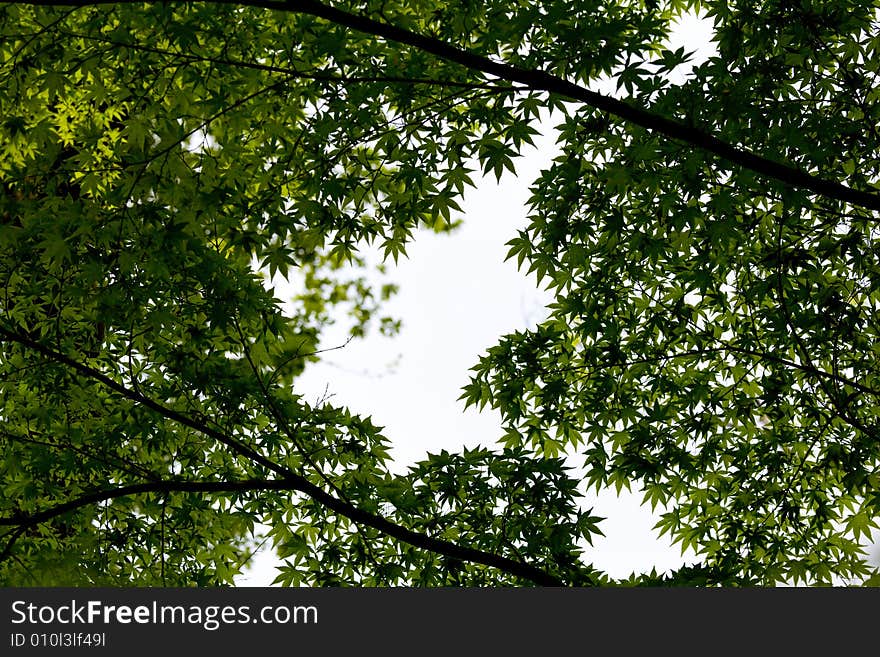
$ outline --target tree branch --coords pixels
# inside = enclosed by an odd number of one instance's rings
[[[355,76],[335,75],[325,70],[318,69],[307,71],[255,62],[193,54],[148,46],[139,43],[113,40],[109,38],[64,31],[64,35],[105,44],[111,46],[171,57],[194,63],[207,63],[259,71],[282,74],[290,78],[347,84],[374,83],[420,85],[467,90],[484,90],[510,92],[528,90],[527,88],[508,85],[494,85],[486,83],[471,83],[440,79],[412,77],[388,76]]]
[[[231,4],[313,16],[361,32],[413,47],[464,67],[508,81],[523,84],[532,90],[549,92],[611,114],[631,123],[714,154],[724,160],[791,186],[808,190],[816,194],[873,210],[880,210],[880,195],[852,188],[837,182],[821,178],[790,165],[771,160],[746,149],[737,147],[711,134],[613,98],[540,70],[531,70],[493,60],[456,47],[436,38],[419,34],[403,28],[309,0],[207,0],[219,4]],[[19,4],[49,6],[94,6],[108,4],[136,4],[111,0],[33,0]],[[10,4],[11,0],[0,0],[0,4]]]
[[[118,498],[144,493],[201,492],[228,493],[269,490],[298,491],[289,479],[250,479],[226,481],[184,481],[164,480],[127,485],[87,493],[68,501],[33,514],[15,515],[11,517],[0,517],[0,526],[12,526],[26,529],[48,521],[56,517],[83,507]]]
[[[283,466],[272,461],[239,440],[210,427],[205,423],[191,418],[115,381],[103,373],[39,343],[27,337],[0,326],[0,341],[14,342],[68,367],[88,378],[176,423],[187,427],[215,440],[280,477],[285,482],[287,490],[300,492],[349,520],[371,527],[391,537],[418,548],[461,560],[489,566],[515,576],[524,578],[543,586],[564,586],[563,581],[539,568],[499,555],[463,546],[419,533],[392,522],[383,517],[363,510],[331,495],[302,476]]]

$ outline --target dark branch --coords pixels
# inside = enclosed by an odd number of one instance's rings
[[[394,523],[381,516],[370,513],[331,495],[302,476],[272,461],[237,439],[212,428],[205,423],[187,416],[121,384],[96,369],[70,358],[27,337],[0,327],[0,340],[17,343],[63,365],[174,422],[187,427],[216,440],[233,451],[279,476],[286,484],[286,489],[303,493],[327,508],[356,523],[371,527],[389,536],[419,548],[461,560],[485,565],[544,586],[562,586],[563,582],[556,577],[534,566],[480,550],[459,545],[419,533]]]
[[[346,76],[317,69],[307,71],[255,62],[201,55],[164,49],[133,42],[121,41],[72,32],[61,32],[65,35],[106,44],[111,46],[171,57],[193,63],[208,63],[238,68],[281,74],[294,79],[301,79],[344,84],[377,83],[419,85],[468,90],[484,90],[506,92],[527,90],[527,88],[508,85],[496,85],[485,83],[470,83],[451,80],[428,78],[392,76]]]
[[[837,182],[821,178],[790,165],[774,161],[726,142],[711,134],[613,98],[540,70],[531,70],[500,62],[460,49],[436,38],[416,33],[406,29],[309,0],[208,0],[221,4],[232,4],[314,16],[345,27],[418,49],[459,65],[508,81],[522,84],[535,91],[544,91],[585,104],[639,126],[712,153],[729,162],[794,187],[806,189],[816,194],[873,210],[880,210],[880,195],[852,188]],[[52,6],[92,6],[108,4],[135,4],[111,0],[33,0],[21,4]],[[0,4],[10,4],[9,0],[0,0]]]
[[[160,493],[185,492],[230,493],[270,490],[297,490],[288,479],[250,479],[248,480],[214,481],[158,481],[133,484],[91,492],[36,513],[6,517],[0,517],[0,526],[13,526],[26,529],[48,521],[56,517],[83,507],[109,500],[138,494],[155,492]]]
[[[874,210],[880,210],[880,196],[873,193],[856,190],[836,182],[823,179],[786,164],[773,161],[745,149],[738,148],[708,133],[590,90],[580,85],[539,70],[530,70],[492,60],[455,47],[435,38],[415,33],[399,27],[354,14],[310,0],[296,0],[289,2],[281,0],[218,0],[224,4],[238,4],[316,16],[337,24],[416,48],[471,69],[480,71],[508,81],[521,83],[533,90],[542,90],[581,102],[644,128],[713,153],[725,160],[792,186],[804,188],[821,195]]]

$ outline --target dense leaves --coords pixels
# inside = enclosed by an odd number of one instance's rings
[[[608,485],[639,487],[651,503],[670,507],[658,527],[700,554],[720,582],[828,581],[834,575],[857,580],[869,573],[859,546],[875,524],[878,480],[878,305],[880,298],[876,220],[873,213],[812,196],[718,162],[703,153],[580,108],[562,123],[564,152],[534,185],[532,225],[511,243],[511,254],[547,280],[557,294],[550,319],[531,334],[507,336],[480,364],[469,400],[492,404],[504,413],[509,443],[557,452],[559,443],[583,451],[587,480],[599,488]],[[755,6],[709,6],[719,53],[696,67],[683,85],[671,85],[661,73],[684,59],[673,52],[631,63],[618,80],[637,103],[765,155],[868,189],[878,176],[875,91],[870,81],[877,67],[875,9],[827,4]]]
[[[264,523],[282,560],[281,584],[370,585],[612,584],[590,566],[589,547],[601,524],[583,501],[588,488],[632,487],[663,512],[657,528],[696,553],[700,561],[676,573],[635,575],[626,584],[744,584],[862,582],[874,575],[862,551],[880,510],[878,332],[880,269],[875,211],[760,173],[778,163],[861,192],[874,192],[878,176],[877,9],[869,2],[700,3],[714,30],[715,55],[693,66],[690,53],[663,45],[677,15],[698,7],[682,2],[342,2],[338,21],[314,3],[129,3],[71,6],[0,5],[0,304],[0,470],[0,581],[9,584],[211,585],[231,582],[249,558],[255,525]],[[452,230],[474,166],[500,177],[534,133],[543,109],[560,115],[560,155],[532,186],[531,225],[510,243],[510,257],[548,283],[555,295],[547,320],[532,331],[505,336],[475,367],[465,402],[500,409],[506,433],[498,449],[431,456],[402,476],[388,470],[387,442],[372,421],[328,404],[309,406],[297,393],[297,377],[320,352],[320,333],[340,306],[350,315],[352,336],[396,327],[379,308],[393,288],[370,289],[359,253],[369,244],[396,261],[417,229]],[[626,104],[682,126],[684,141],[606,111],[562,91],[609,78]],[[499,62],[548,74],[560,92],[484,72]],[[707,134],[765,164],[749,169],[701,148]],[[285,305],[261,279],[262,272],[296,281],[302,293]],[[439,56],[448,45],[472,57]]]

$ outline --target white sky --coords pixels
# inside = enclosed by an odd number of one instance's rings
[[[400,285],[400,291],[386,306],[386,313],[403,320],[401,334],[390,339],[374,334],[325,355],[321,362],[311,365],[295,386],[311,403],[329,394],[331,402],[372,417],[392,444],[392,455],[399,472],[429,452],[454,451],[478,445],[494,447],[501,434],[499,413],[487,408],[478,413],[473,407],[465,411],[458,397],[480,355],[506,333],[528,328],[545,318],[550,294],[538,288],[533,276],[525,277],[512,262],[505,262],[506,242],[527,225],[526,208],[530,184],[558,152],[552,118],[540,126],[542,134],[516,163],[517,176],[506,172],[498,184],[491,173],[465,192],[462,226],[451,234],[438,235],[426,230],[418,234],[397,266],[389,264],[389,278]],[[594,566],[614,577],[625,577],[633,572],[664,571],[683,564],[680,549],[656,538],[652,529],[656,519],[648,507],[640,506],[640,496],[623,491],[619,497],[610,492],[590,496],[584,506],[606,519],[599,525],[606,537],[595,536],[588,557]],[[236,580],[239,586],[268,586],[276,575],[277,558],[270,549],[260,550],[248,570]],[[708,43],[709,32],[705,23],[689,19],[671,40],[674,48],[687,43]],[[345,342],[345,322],[340,322],[337,331],[329,330],[321,345],[328,348]],[[276,292],[282,300],[293,292],[276,278]],[[611,85],[597,85],[607,92],[613,92]]]
[[[517,271],[515,263],[503,261],[508,249],[504,244],[526,225],[527,188],[557,152],[552,122],[541,124],[543,134],[517,163],[517,177],[506,172],[499,185],[491,174],[465,193],[463,226],[449,235],[420,232],[397,267],[389,262],[389,279],[399,284],[401,290],[385,307],[382,312],[404,320],[400,335],[389,339],[376,334],[325,355],[323,361],[310,366],[297,383],[297,391],[312,403],[330,393],[332,403],[372,417],[393,445],[392,451],[397,471],[431,452],[483,445],[494,448],[501,434],[499,414],[489,409],[464,411],[458,397],[480,355],[506,333],[531,327],[546,317],[545,305],[551,295],[537,288],[535,280]],[[625,577],[634,572],[665,571],[684,564],[680,549],[657,537],[652,527],[658,518],[640,504],[641,495],[624,493],[619,498],[610,492],[590,496],[585,506],[606,519],[599,525],[606,537],[596,537],[585,557],[612,577]],[[670,41],[672,47],[701,48],[704,58],[711,33],[709,24],[690,18],[682,22]],[[241,586],[269,586],[276,575],[277,557],[266,548],[253,559],[250,569],[235,581]],[[347,326],[342,322],[323,339],[324,348],[343,344]],[[281,300],[292,293],[280,284],[275,290]]]
[[[529,184],[557,152],[553,133],[536,140],[536,146],[517,162],[518,176],[506,174],[498,185],[491,174],[464,195],[464,224],[451,234],[419,233],[397,266],[389,265],[389,278],[400,285],[400,292],[386,305],[387,313],[404,321],[400,335],[389,339],[375,334],[327,354],[321,362],[311,365],[295,386],[311,403],[330,393],[332,403],[345,406],[359,414],[370,415],[390,441],[397,471],[424,457],[427,452],[454,451],[478,445],[494,447],[501,433],[499,414],[488,407],[479,413],[473,407],[465,411],[458,398],[480,356],[506,333],[531,327],[546,317],[545,303],[552,297],[537,287],[535,279],[518,272],[515,263],[503,261],[509,247],[504,244],[526,225],[526,205]],[[600,525],[607,538],[598,537],[590,554],[596,566],[615,576],[625,576],[634,571],[677,567],[680,550],[653,539],[651,527],[655,521],[631,495],[616,499],[613,494],[600,497],[595,504],[595,513],[608,519]],[[266,550],[258,556],[250,572],[240,578],[239,585],[267,586],[274,578],[275,557]],[[345,343],[345,325],[342,321],[323,340],[325,348]],[[279,298],[286,298],[280,286]]]

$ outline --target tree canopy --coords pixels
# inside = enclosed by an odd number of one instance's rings
[[[0,3],[0,582],[6,585],[215,585],[231,583],[250,556],[255,525],[264,524],[281,559],[278,582],[287,585],[751,585],[879,582],[863,549],[880,513],[880,230],[880,109],[878,3],[865,1],[516,0],[117,2]],[[496,175],[511,170],[546,110],[558,119],[560,154],[531,186],[530,225],[510,242],[510,257],[551,288],[554,299],[538,328],[504,336],[475,366],[463,403],[500,410],[505,437],[497,447],[430,455],[401,476],[389,469],[388,443],[374,422],[330,403],[308,404],[298,392],[297,378],[321,353],[321,334],[336,308],[351,315],[353,337],[396,327],[381,311],[390,289],[370,286],[361,253],[370,244],[395,261],[418,229],[453,230],[475,167]],[[602,523],[584,503],[588,491],[626,487],[663,510],[657,529],[696,554],[699,561],[669,574],[639,573],[619,582],[591,566],[590,546]],[[693,66],[689,52],[664,46],[676,18],[698,10],[712,23],[716,54]],[[263,280],[263,272],[296,280],[301,293],[286,307]],[[615,84],[614,94],[596,92],[600,79]]]

